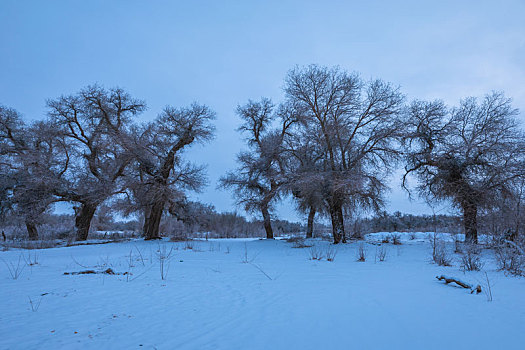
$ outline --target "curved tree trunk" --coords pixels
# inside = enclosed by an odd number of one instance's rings
[[[308,217],[307,225],[306,238],[313,238],[313,227],[316,211],[314,207],[310,207],[310,209]]]
[[[160,227],[160,224],[165,205],[165,200],[157,200],[151,207],[147,209],[146,214],[144,226],[144,235],[146,240],[160,239],[159,231]]]
[[[26,221],[26,227],[28,234],[30,240],[37,240],[38,238],[38,231],[35,223],[31,221]]]
[[[274,239],[273,231],[272,229],[271,222],[271,218],[269,213],[268,206],[263,205],[261,209],[261,210],[263,217],[263,223],[265,230],[267,239]]]
[[[344,223],[343,216],[342,205],[335,203],[330,203],[329,207],[331,219],[334,244],[338,244],[345,237],[344,228]]]
[[[82,203],[76,214],[75,222],[76,236],[76,241],[85,241],[88,237],[89,231],[91,223],[98,205],[99,204],[93,203]]]
[[[473,243],[478,244],[477,221],[477,205],[470,203],[465,203],[462,205],[463,213],[464,224],[465,238],[465,242]]]

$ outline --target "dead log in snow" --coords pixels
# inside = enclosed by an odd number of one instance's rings
[[[88,270],[81,271],[75,272],[64,272],[64,275],[74,275],[93,274],[99,274],[118,275],[126,275],[130,272],[118,273],[115,272],[110,268],[107,269],[102,271]]]
[[[471,294],[475,293],[477,294],[481,293],[482,289],[480,285],[475,286],[475,287],[456,278],[444,276],[445,275],[440,275],[442,276],[436,276],[437,279],[441,281],[441,280],[445,280],[445,284],[454,283],[457,285],[466,289],[470,289],[471,290]]]

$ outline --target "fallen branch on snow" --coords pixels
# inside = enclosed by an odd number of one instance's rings
[[[126,275],[130,272],[118,273],[115,272],[110,268],[107,269],[102,271],[88,270],[81,271],[75,272],[64,272],[64,275],[74,275],[93,274],[98,274],[117,275]]]
[[[445,280],[445,284],[454,283],[457,285],[466,289],[470,289],[471,290],[471,294],[475,293],[477,294],[481,293],[482,290],[480,285],[478,285],[474,287],[473,286],[458,279],[452,277],[448,277],[443,275],[439,276],[436,276],[437,279],[441,281],[441,280]]]

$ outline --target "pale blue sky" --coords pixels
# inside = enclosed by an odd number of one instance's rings
[[[189,153],[195,160],[208,164],[211,185],[195,198],[215,205],[220,210],[233,210],[233,200],[229,193],[215,190],[217,178],[235,166],[234,156],[244,145],[235,130],[239,122],[234,113],[235,105],[267,95],[277,101],[281,98],[283,79],[287,71],[297,64],[339,65],[345,69],[360,72],[364,78],[377,77],[399,84],[408,98],[443,99],[449,103],[457,103],[460,98],[471,95],[481,95],[491,90],[504,90],[518,108],[525,111],[525,1],[196,1],[41,1],[1,0],[0,5],[0,103],[16,108],[31,120],[45,116],[45,99],[76,91],[94,82],[110,87],[120,85],[134,96],[146,100],[149,108],[142,119],[151,119],[166,105],[183,106],[195,101],[207,104],[217,112],[217,137],[209,146],[196,148]],[[393,181],[387,210],[414,213],[430,212],[425,205],[407,201],[407,195],[399,188],[398,173]],[[285,203],[277,212],[282,218],[297,219],[291,203]]]

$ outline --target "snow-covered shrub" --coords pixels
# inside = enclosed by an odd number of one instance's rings
[[[357,261],[362,262],[366,261],[366,257],[367,253],[366,249],[363,243],[360,243],[357,250]]]
[[[2,260],[7,268],[11,277],[13,280],[17,280],[20,276],[26,265],[23,262],[23,258],[22,252],[19,256],[16,265],[14,262]]]
[[[525,275],[525,255],[521,254],[520,250],[518,247],[507,244],[495,247],[495,253],[496,259],[500,269],[505,271],[513,275],[521,276]]]
[[[314,245],[309,248],[309,259],[312,260],[322,260],[324,256],[324,254],[320,248],[320,247]]]
[[[335,260],[335,256],[337,255],[337,249],[335,248],[331,245],[330,245],[326,247],[325,254],[326,260],[331,262]]]
[[[432,250],[432,258],[434,262],[440,266],[451,266],[452,259],[449,254],[447,250],[445,242],[441,239],[435,237],[431,240]]]
[[[469,244],[464,247],[461,253],[461,268],[465,271],[479,271],[483,267],[483,263],[480,256],[480,248],[475,244]]]
[[[30,251],[28,251],[26,255],[26,257],[25,261],[27,265],[31,267],[31,266],[38,265],[39,263],[38,255],[36,251],[33,253]]]
[[[409,235],[409,239],[411,240],[415,240],[416,238],[416,234],[413,232],[412,231]]]
[[[386,260],[387,250],[386,246],[380,245],[382,246],[377,247],[376,252],[376,260],[378,260],[381,262],[382,262]]]
[[[397,233],[394,233],[390,235],[390,241],[395,245],[401,245],[401,235]]]
[[[184,249],[187,250],[193,250],[195,246],[193,241],[191,240],[186,240],[184,244]]]

